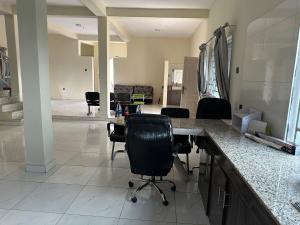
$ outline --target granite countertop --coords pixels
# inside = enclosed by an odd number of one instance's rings
[[[206,133],[210,136],[248,184],[278,221],[281,225],[300,225],[300,213],[291,205],[291,201],[300,201],[300,156],[294,156],[259,144],[245,137],[223,122],[215,120],[183,120],[175,122],[177,127],[200,127],[204,129]]]

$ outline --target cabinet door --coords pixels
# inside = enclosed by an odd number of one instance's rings
[[[247,207],[242,200],[239,195],[238,190],[234,187],[230,181],[228,181],[227,186],[227,192],[225,200],[224,209],[224,225],[246,225]]]
[[[210,193],[211,171],[213,159],[213,156],[209,154],[206,150],[203,150],[201,153],[201,159],[199,167],[198,186],[202,197],[205,210],[208,216],[209,199]]]
[[[221,169],[217,164],[215,161],[214,164],[212,171],[212,183],[211,192],[210,207],[209,214],[210,224],[213,225],[222,225],[223,221],[223,201],[226,188],[226,183],[227,179],[225,175]]]

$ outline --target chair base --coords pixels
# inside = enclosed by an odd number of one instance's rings
[[[174,192],[176,191],[176,186],[174,182],[169,180],[163,180],[161,176],[159,180],[156,180],[155,177],[152,177],[148,179],[144,179],[143,176],[138,180],[142,180],[144,182],[138,187],[137,187],[132,195],[131,200],[134,204],[135,203],[137,202],[137,198],[136,195],[143,189],[148,186],[152,186],[157,191],[160,196],[162,200],[163,205],[167,206],[169,204],[164,193],[161,189],[157,184],[158,183],[168,183],[172,184],[171,190]],[[131,189],[134,185],[135,184],[131,181],[129,181],[128,184]]]

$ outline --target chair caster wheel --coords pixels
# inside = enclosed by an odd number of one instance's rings
[[[130,181],[129,180],[128,184],[131,189],[134,185],[134,183]]]
[[[169,202],[166,200],[167,201],[163,201],[163,205],[168,206]]]
[[[137,198],[136,197],[132,197],[131,200],[134,204],[135,203],[137,202]]]
[[[175,185],[171,187],[171,191],[175,192],[176,190],[176,186]]]

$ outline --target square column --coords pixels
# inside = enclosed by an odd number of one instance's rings
[[[47,9],[46,0],[17,0],[17,10],[19,34],[20,54],[20,62],[22,74],[22,83],[24,114],[24,124],[26,163],[26,167],[27,171],[36,172],[47,172],[54,167],[53,134],[49,85],[48,39],[47,22]]]
[[[110,84],[109,61],[109,43],[110,41],[109,26],[107,17],[98,17],[98,40],[99,62],[99,67],[100,89],[100,113],[102,117],[107,118],[110,116],[110,92],[109,88]]]
[[[11,83],[12,95],[14,96],[18,96],[19,98],[19,83],[18,66],[16,40],[15,30],[14,17],[13,15],[7,15],[9,14],[5,15],[5,23],[7,40],[7,44],[8,56],[10,61],[11,79]]]

